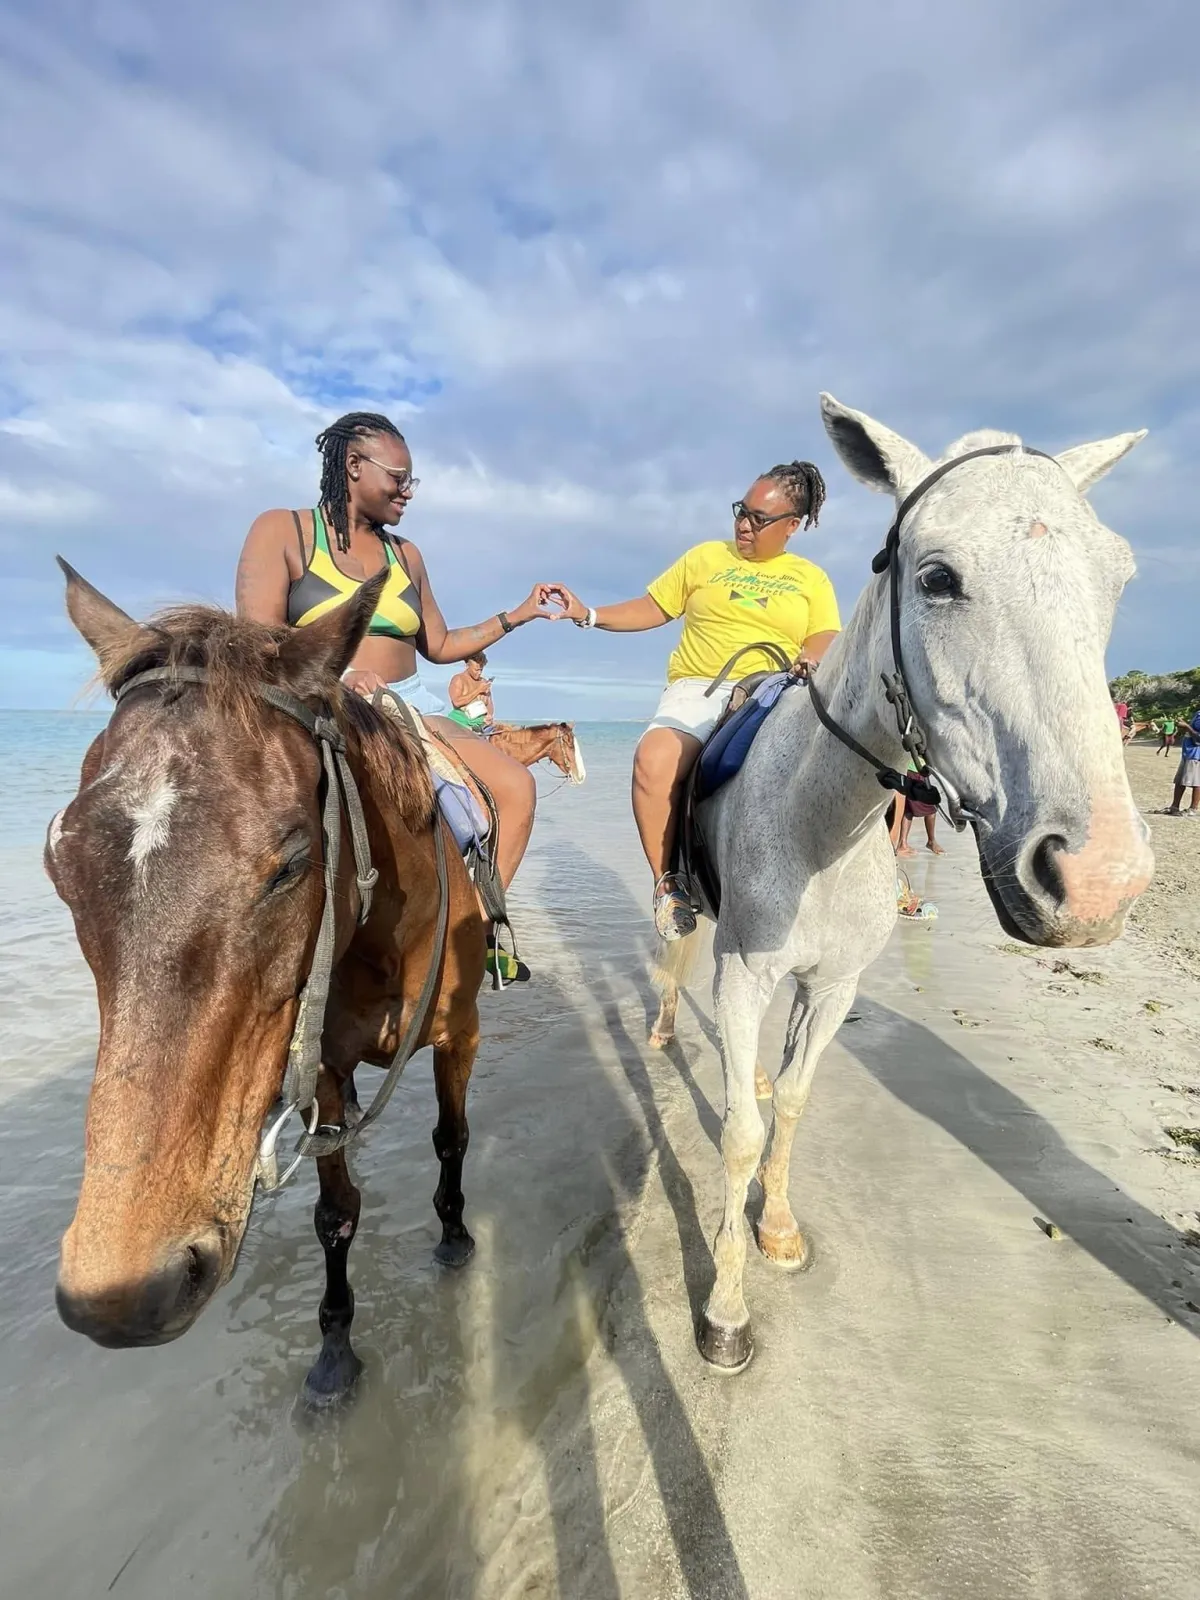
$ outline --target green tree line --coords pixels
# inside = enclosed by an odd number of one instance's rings
[[[1111,680],[1109,687],[1114,702],[1124,701],[1129,704],[1131,716],[1138,721],[1150,721],[1166,716],[1180,717],[1200,705],[1200,667],[1159,675],[1133,670]]]

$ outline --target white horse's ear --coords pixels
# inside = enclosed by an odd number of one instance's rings
[[[1104,440],[1080,445],[1059,453],[1056,458],[1071,479],[1080,493],[1084,493],[1145,437],[1148,430],[1124,433]]]
[[[919,448],[867,415],[845,406],[824,391],[820,397],[823,423],[837,453],[852,475],[871,489],[899,496],[912,487],[932,470],[932,463]]]

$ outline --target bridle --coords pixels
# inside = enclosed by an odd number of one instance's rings
[[[915,801],[940,807],[945,796],[948,820],[959,832],[977,816],[964,805],[955,784],[931,766],[927,736],[914,709],[904,670],[901,643],[899,539],[902,525],[911,510],[946,473],[976,458],[1023,454],[1057,462],[1054,456],[1023,445],[1010,443],[976,449],[941,464],[915,486],[899,505],[882,548],[871,561],[873,574],[889,573],[889,609],[893,671],[881,673],[886,698],[895,711],[901,744],[919,771],[904,773],[877,758],[834,720],[816,686],[816,674],[808,672],[809,695],[818,719],[840,742],[873,767],[880,785]]]
[[[268,1113],[260,1137],[255,1178],[267,1193],[282,1187],[306,1156],[327,1157],[351,1144],[382,1112],[416,1046],[432,1002],[445,948],[449,907],[444,831],[435,811],[433,830],[440,904],[430,965],[412,1017],[369,1109],[353,1126],[320,1126],[317,1098],[323,1031],[334,965],[336,930],[336,893],[343,808],[352,845],[359,904],[357,923],[360,928],[367,920],[379,874],[373,866],[361,798],[347,759],[344,735],[331,715],[315,712],[294,694],[270,684],[258,683],[253,690],[263,702],[299,723],[313,739],[321,753],[324,787],[322,810],[324,897],[321,919],[309,972],[299,994],[299,1005],[278,1100]],[[114,694],[118,705],[133,691],[154,685],[207,684],[208,672],[201,667],[153,668],[130,677]],[[294,1112],[300,1114],[305,1130],[287,1167],[280,1173],[277,1146],[282,1130]]]
[[[564,782],[576,783],[580,780],[575,778],[575,761],[568,754],[566,736],[567,732],[571,731],[566,724],[560,724],[557,729],[553,748],[558,750],[564,762],[565,774]]]

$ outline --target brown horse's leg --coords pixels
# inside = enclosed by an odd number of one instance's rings
[[[439,1108],[439,1119],[433,1135],[433,1143],[442,1170],[434,1199],[434,1206],[443,1228],[442,1239],[434,1251],[435,1259],[444,1265],[458,1267],[464,1265],[474,1252],[475,1244],[463,1222],[464,1199],[461,1183],[463,1162],[470,1138],[465,1112],[466,1093],[478,1043],[477,1035],[466,1035],[434,1048],[434,1075]]]
[[[344,1151],[317,1160],[320,1193],[314,1215],[315,1229],[325,1255],[326,1287],[319,1307],[319,1323],[323,1337],[322,1349],[305,1382],[305,1398],[314,1405],[332,1404],[350,1391],[362,1371],[362,1363],[352,1349],[349,1334],[354,1312],[354,1297],[347,1276],[347,1256],[357,1228],[361,1204],[360,1192],[351,1180]]]

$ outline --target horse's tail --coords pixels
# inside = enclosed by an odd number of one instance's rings
[[[661,994],[670,988],[679,989],[686,988],[691,981],[700,952],[702,929],[698,926],[692,933],[681,939],[669,942],[660,940],[657,947],[653,979],[656,988]]]

